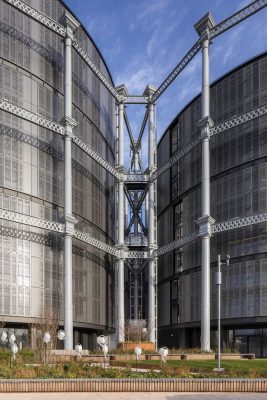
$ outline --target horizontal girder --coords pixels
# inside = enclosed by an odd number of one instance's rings
[[[214,224],[211,227],[211,232],[214,233],[222,232],[242,227],[256,224],[264,222],[267,222],[267,213],[260,213],[262,214],[257,214],[244,217],[240,217],[234,218],[229,220]]]
[[[50,130],[56,133],[58,133],[62,135],[64,134],[64,128],[62,125],[41,116],[40,114],[34,113],[30,111],[16,105],[2,98],[0,98],[0,109],[10,113],[35,124],[41,126]]]
[[[61,36],[65,36],[66,30],[63,26],[49,17],[40,12],[24,2],[20,0],[3,0],[7,3],[11,5],[19,10],[28,16],[37,21],[49,29],[55,32]]]
[[[153,101],[156,101],[182,71],[185,68],[198,52],[201,48],[201,42],[199,39],[192,47],[179,63],[172,71],[168,76],[158,88],[152,97]]]
[[[226,121],[215,126],[210,129],[210,135],[214,135],[232,128],[244,123],[248,122],[254,119],[267,114],[267,104],[261,106],[251,110],[245,113],[238,116],[236,116]]]
[[[237,12],[231,16],[215,26],[211,29],[210,34],[211,38],[217,37],[218,36],[246,19],[262,9],[267,6],[267,0],[257,0],[252,3]]]
[[[19,213],[0,208],[0,219],[6,220],[17,223],[47,230],[52,231],[63,233],[64,231],[64,224],[59,223],[54,221],[51,221],[32,216]]]
[[[93,62],[91,59],[78,43],[78,42],[74,40],[73,42],[73,46],[77,52],[96,75],[107,89],[113,96],[118,102],[122,102],[124,100],[123,96],[120,96],[114,88],[113,85],[108,82],[108,81],[99,69]]]
[[[249,111],[243,114],[241,114],[230,119],[211,128],[210,129],[210,135],[212,136],[222,132],[250,121],[261,116],[267,115],[267,104],[265,104]],[[194,140],[169,159],[165,164],[154,172],[152,176],[152,180],[156,179],[175,164],[177,162],[189,152],[201,142],[201,138],[200,136]]]
[[[244,8],[223,21],[210,30],[210,37],[213,38],[221,34],[244,20],[259,11],[267,5],[267,0],[257,0]],[[153,100],[156,101],[182,71],[186,66],[191,61],[201,48],[201,40],[198,40],[192,47],[179,63],[172,71],[157,89],[153,96]]]

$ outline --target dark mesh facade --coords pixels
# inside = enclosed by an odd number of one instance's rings
[[[224,347],[234,347],[243,352],[256,352],[257,356],[267,356],[267,261],[266,222],[214,234],[211,239],[211,308],[212,346],[216,345],[217,288],[216,287],[217,255],[221,254],[223,259],[228,253],[231,257],[230,267],[222,267],[222,326]],[[267,117],[264,116],[212,136],[210,142],[211,206],[211,216],[218,222],[237,217],[243,217],[267,211]],[[173,252],[160,257],[158,274],[159,284],[158,292],[159,300],[159,344],[176,347],[200,347],[200,318],[201,252],[200,239]],[[201,145],[198,145],[158,179],[158,239],[161,246],[197,230],[196,220],[201,216]],[[232,71],[211,85],[211,117],[216,124],[267,103],[267,54],[265,53]],[[167,129],[158,146],[158,163],[160,167],[174,154],[197,137],[199,133],[196,123],[201,119],[201,97],[199,96],[184,108]]]
[[[0,85],[1,97],[19,106],[60,123],[64,115],[64,44],[61,37],[4,2],[0,2]],[[44,316],[47,310],[59,311],[59,319],[63,321],[63,239],[61,235],[15,223],[1,220],[0,225],[0,314],[9,327],[24,328],[37,318]],[[63,137],[1,110],[0,115],[0,207],[10,210],[59,222],[63,215],[64,177],[63,150]],[[73,252],[73,301],[75,340],[82,342],[85,347],[91,343],[90,333],[108,331],[113,327],[112,276],[112,257],[78,241],[74,241]],[[112,177],[92,159],[73,144],[72,149],[73,213],[78,222],[75,228],[88,232],[93,237],[110,244],[114,243],[114,223],[113,219],[114,199],[114,182]],[[76,52],[73,49],[73,117],[78,123],[74,133],[114,166],[114,137],[115,105],[112,97]],[[77,40],[108,80],[112,83],[109,72],[98,50],[81,25],[75,34]],[[66,6],[59,0],[33,1],[27,0],[28,4],[59,22]],[[21,334],[17,331],[18,341]]]

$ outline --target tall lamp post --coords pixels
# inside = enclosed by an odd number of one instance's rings
[[[216,283],[218,287],[218,367],[213,369],[215,370],[213,371],[219,372],[223,372],[225,368],[221,368],[221,289],[222,279],[221,270],[221,266],[225,265],[229,265],[230,256],[228,254],[226,257],[226,262],[222,262],[219,253],[217,262],[218,264],[218,269]]]

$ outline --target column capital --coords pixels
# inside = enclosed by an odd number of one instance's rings
[[[78,222],[78,220],[74,217],[72,215],[68,215],[68,214],[64,216],[65,220],[65,234],[67,234],[73,236],[75,231],[74,227]]]
[[[73,128],[75,128],[78,124],[78,122],[73,119],[73,118],[66,115],[62,118],[62,120],[61,121],[64,126],[64,136],[72,138],[73,136]]]
[[[143,96],[147,96],[148,98],[149,104],[152,105],[156,103],[153,100],[153,96],[157,89],[152,85],[150,84],[148,84],[145,89],[143,93]]]
[[[73,37],[73,35],[77,29],[80,25],[79,21],[69,12],[66,9],[65,11],[60,19],[60,23],[62,23],[66,28],[66,37],[70,38],[71,40],[75,39]]]
[[[118,102],[118,105],[122,104],[125,108],[124,102],[124,98],[127,97],[128,97],[129,93],[127,87],[126,88],[125,84],[123,84],[116,86],[115,89],[118,94],[121,98],[121,101]]]
[[[211,234],[211,225],[214,224],[215,221],[216,220],[211,217],[211,216],[207,215],[200,217],[196,222],[199,226],[199,235],[200,237],[209,236],[210,238]]]
[[[203,16],[194,26],[196,30],[200,37],[200,39],[202,42],[202,43],[206,40],[210,40],[210,30],[215,26],[215,22],[213,17],[211,13],[209,12]]]
[[[210,134],[210,127],[211,129],[214,125],[214,123],[212,119],[208,116],[198,121],[196,125],[200,130],[201,134],[200,136],[202,140],[206,138],[209,138]]]

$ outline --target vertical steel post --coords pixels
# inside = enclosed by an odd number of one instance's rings
[[[210,29],[215,25],[212,17],[209,12],[194,26],[199,34],[202,44],[202,118],[198,125],[201,131],[202,143],[202,167],[201,190],[201,209],[202,215],[197,222],[199,225],[199,232],[202,244],[202,250],[201,263],[202,267],[201,292],[201,348],[205,351],[210,351],[210,246],[211,224],[214,220],[210,217],[210,176],[209,153],[209,131],[212,124],[210,117],[210,96],[209,73],[209,55]]]
[[[134,278],[134,319],[138,319],[139,318],[138,313],[138,294],[139,290],[138,285],[138,274],[136,270]]]
[[[79,24],[67,11],[64,17],[66,26],[65,47],[65,64],[64,87],[64,117],[65,127],[64,160],[64,209],[65,225],[64,248],[64,327],[66,334],[66,339],[64,342],[65,349],[73,349],[73,315],[72,280],[72,238],[74,231],[75,218],[72,215],[72,156],[71,152],[72,132],[77,123],[72,119],[72,45],[73,35]]]
[[[117,280],[118,284],[117,288],[118,292],[118,307],[117,312],[116,327],[117,339],[118,343],[124,342],[125,338],[125,322],[124,299],[124,258],[122,257],[117,260]],[[117,204],[118,216],[118,228],[117,243],[117,247],[123,251],[124,245],[124,218],[125,214],[124,201],[124,184],[122,180],[119,180],[117,186],[118,184],[118,200]],[[123,172],[124,166],[124,129],[123,131],[124,123],[124,103],[120,102],[118,106],[118,164],[117,168]]]
[[[148,278],[148,335],[149,341],[156,343],[156,269],[156,262],[153,253],[156,248],[155,234],[156,228],[155,206],[156,200],[155,194],[156,188],[156,183],[152,181],[149,182],[148,197],[148,241],[149,253]],[[155,147],[156,149],[155,112],[155,105],[151,100],[148,104],[149,115],[148,118],[148,167],[150,176],[152,175],[156,168]],[[146,90],[151,99],[151,97],[154,92],[154,88],[148,86]]]
[[[217,278],[218,294],[218,370],[220,370],[221,352],[221,280],[222,282],[221,275],[221,266],[220,255],[218,255],[218,267]]]

